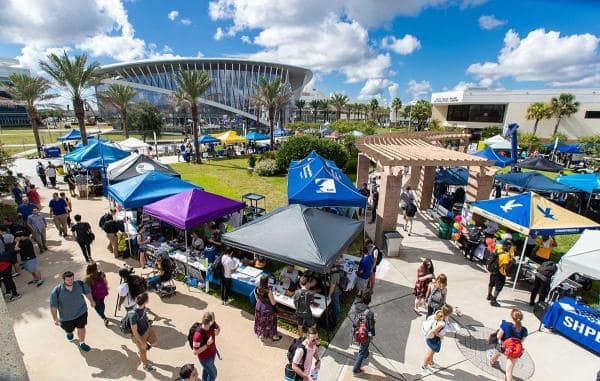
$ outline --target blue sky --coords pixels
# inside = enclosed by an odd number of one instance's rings
[[[431,92],[474,86],[497,88],[600,87],[600,22],[600,1],[431,0],[280,0],[271,2],[254,0],[216,0],[206,1],[178,0],[0,0],[0,53],[3,57],[18,57],[22,65],[38,71],[37,61],[50,52],[66,49],[73,53],[85,52],[101,63],[108,63],[146,58],[202,55],[208,57],[234,56],[277,61],[311,68],[315,74],[314,86],[327,94],[337,91],[356,99],[378,98],[387,103],[395,94],[406,103],[412,99],[429,97]]]

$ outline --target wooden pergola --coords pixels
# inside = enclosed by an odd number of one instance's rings
[[[403,183],[403,176],[408,175],[407,185],[413,190],[419,209],[423,210],[431,207],[436,167],[469,167],[469,178],[466,192],[468,200],[475,200],[489,197],[493,183],[493,162],[461,151],[471,135],[462,133],[414,132],[412,133],[392,133],[365,137],[357,140],[357,147],[359,151],[357,174],[357,185],[367,182],[370,163],[373,162],[381,173],[381,178],[376,223],[376,243],[382,246],[384,232],[396,230],[400,199]],[[448,140],[459,140],[459,151],[444,148],[443,143]]]

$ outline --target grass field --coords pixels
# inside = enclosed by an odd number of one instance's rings
[[[24,130],[8,130],[2,129],[2,133],[0,133],[0,143],[5,144],[35,144],[33,133],[30,129]],[[52,130],[40,130],[40,138],[43,144],[55,143],[58,137],[64,135],[63,131],[59,133]],[[17,152],[20,152],[27,149],[35,148],[33,147],[26,147]]]
[[[522,169],[523,174],[524,173],[529,172],[538,172],[543,175],[551,179],[554,179],[559,176],[559,173],[543,171],[539,171],[527,169]],[[508,166],[504,168],[497,172],[500,174],[509,173],[512,167]],[[574,173],[573,171],[566,169],[563,171],[565,175],[569,175]]]

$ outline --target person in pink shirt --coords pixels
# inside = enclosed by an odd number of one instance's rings
[[[292,368],[296,374],[295,380],[313,381],[314,370],[320,368],[320,360],[318,350],[318,345],[319,339],[317,330],[314,326],[308,329],[307,338],[303,341],[302,346],[297,348],[292,361]],[[315,360],[313,364],[313,359]]]

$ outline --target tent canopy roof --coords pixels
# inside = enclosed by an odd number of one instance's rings
[[[600,173],[593,173],[591,174],[576,174],[565,176],[560,176],[556,178],[556,182],[590,193],[600,193]]]
[[[97,136],[88,136],[88,145],[95,144],[93,143],[100,142],[105,142],[105,143],[109,142],[108,140],[101,138],[100,138]],[[81,141],[75,145],[75,148],[80,148],[84,147],[83,142]]]
[[[202,135],[198,138],[198,142],[201,144],[220,143],[220,140],[212,136],[208,135]]]
[[[597,243],[600,242],[600,231],[585,230],[577,241],[566,254],[563,255],[558,265],[558,270],[552,280],[551,288],[555,288],[559,284],[568,278],[574,273],[579,273],[585,276],[595,279],[600,279],[600,248]]]
[[[487,159],[494,162],[496,166],[504,167],[512,163],[512,159],[508,157],[502,156],[497,153],[490,147],[486,147],[486,148],[473,154],[475,156]]]
[[[252,131],[245,136],[246,139],[252,141],[262,140],[266,140],[270,139],[270,136],[265,134],[257,133],[259,132]]]
[[[80,140],[81,140],[81,135],[79,130],[75,129],[71,129],[68,133],[62,136],[61,136],[56,140],[61,141]]]
[[[490,148],[495,149],[499,149],[506,150],[511,149],[511,142],[506,139],[500,135],[496,135],[494,136],[484,140],[485,144],[489,146]]]
[[[263,217],[246,224],[235,231],[223,235],[223,242],[229,245],[248,252],[256,253],[281,262],[302,266],[320,273],[326,273],[329,269],[338,255],[343,253],[346,249],[363,230],[363,222],[321,211],[301,205],[288,205],[272,212]]]
[[[282,137],[286,135],[286,131],[284,129],[280,128],[276,129],[273,132],[274,137]]]
[[[214,137],[218,139],[224,144],[246,143],[247,139],[238,135],[236,131],[230,130],[232,131],[228,131],[221,134],[213,135]]]
[[[139,139],[132,137],[118,143],[119,147],[123,148],[121,149],[132,151],[132,150],[145,149],[151,147],[150,145]]]
[[[125,209],[132,209],[144,206],[169,196],[194,188],[202,189],[195,185],[177,178],[156,171],[152,171],[113,185],[108,185],[108,194]]]
[[[581,144],[572,144],[558,143],[556,149],[557,152],[562,153],[582,153],[584,152],[583,147]],[[551,144],[546,144],[543,146],[547,149],[553,150],[554,148],[554,143],[549,143]]]
[[[467,185],[469,173],[467,169],[463,167],[456,167],[454,168],[443,169],[436,172],[435,178],[435,182],[438,183],[450,185]]]
[[[129,156],[111,164],[107,168],[107,175],[109,180],[114,183],[126,180],[133,177],[152,171],[157,171],[170,176],[180,177],[179,173],[178,173],[170,167],[155,160],[145,155],[133,153]]]
[[[533,192],[528,192],[517,195],[496,199],[471,202],[471,208],[473,212],[507,227],[522,234],[543,235],[575,234],[587,229],[600,229],[600,224],[578,214],[570,211]]]
[[[94,159],[98,159],[106,165],[107,165],[130,155],[130,152],[124,151],[110,143],[95,140],[89,143],[88,145],[64,155],[64,160],[79,163],[89,161]]]
[[[551,161],[545,157],[540,155],[536,155],[538,156],[533,156],[522,161],[517,163],[517,167],[529,169],[545,171],[553,172],[557,172],[562,171],[564,167]]]
[[[191,189],[155,202],[144,207],[144,213],[167,223],[180,229],[190,229],[218,218],[238,211],[244,208],[244,204],[215,194],[203,191],[199,189]]]
[[[496,178],[499,182],[511,185],[528,190],[540,192],[552,192],[565,193],[570,192],[574,193],[579,191],[578,190],[569,186],[558,183],[537,172],[522,172],[520,173],[510,173],[497,175]]]

